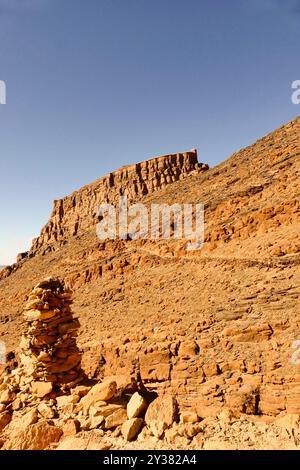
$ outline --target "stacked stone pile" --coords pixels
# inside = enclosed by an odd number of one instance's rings
[[[23,314],[28,326],[25,334],[22,338],[20,346],[21,350],[20,358],[21,366],[20,374],[25,385],[31,381],[49,383],[49,391],[54,386],[59,386],[65,384],[77,383],[81,378],[81,356],[76,344],[76,339],[79,321],[73,317],[70,306],[72,302],[71,297],[71,292],[67,290],[62,282],[53,278],[48,278],[35,286],[29,297]]]

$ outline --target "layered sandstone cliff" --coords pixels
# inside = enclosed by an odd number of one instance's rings
[[[60,243],[91,229],[97,222],[97,213],[101,203],[117,203],[119,196],[126,195],[129,202],[139,199],[184,178],[193,172],[202,173],[208,169],[208,164],[198,163],[197,152],[194,148],[192,151],[188,152],[162,156],[132,165],[123,167],[84,187],[65,198],[54,201],[53,211],[49,220],[38,238],[34,240],[30,255],[34,255],[38,251],[51,251],[54,245]]]

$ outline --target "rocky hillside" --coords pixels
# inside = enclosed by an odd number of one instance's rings
[[[73,309],[82,322],[78,342],[83,352],[83,368],[90,377],[99,380],[109,376],[127,377],[140,376],[146,388],[162,395],[172,395],[177,399],[181,413],[190,412],[202,419],[216,416],[225,410],[253,417],[264,417],[268,420],[300,412],[300,369],[294,344],[300,337],[298,313],[300,305],[300,117],[237,153],[213,169],[197,162],[196,152],[158,158],[138,165],[123,168],[55,203],[51,218],[29,253],[20,256],[17,264],[4,269],[0,276],[0,339],[5,341],[10,349],[16,349],[24,327],[21,316],[26,297],[33,286],[45,276],[59,276],[73,291]],[[128,194],[130,201],[141,201],[148,205],[152,203],[205,203],[205,245],[201,251],[185,251],[185,242],[172,240],[130,240],[100,241],[96,236],[96,208],[101,201],[114,201],[121,194]]]

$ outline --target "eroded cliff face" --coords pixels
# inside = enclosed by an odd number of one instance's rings
[[[34,255],[38,252],[49,252],[69,239],[93,228],[97,222],[97,214],[101,203],[117,203],[119,196],[127,195],[128,203],[139,199],[184,178],[193,172],[202,173],[208,169],[208,164],[198,163],[197,152],[194,148],[189,152],[157,157],[134,165],[123,167],[116,171],[109,174],[93,183],[82,188],[71,195],[55,201],[51,217],[38,238],[34,240],[30,255]]]
[[[74,313],[80,317],[82,327],[78,339],[83,352],[83,367],[87,374],[100,380],[110,375],[131,376],[138,373],[146,386],[160,394],[168,393],[176,396],[181,410],[190,409],[202,418],[229,409],[239,413],[272,417],[287,413],[300,413],[300,366],[293,345],[300,337],[299,309],[300,305],[300,220],[299,215],[300,159],[300,118],[297,118],[209,171],[203,173],[204,167],[196,163],[194,151],[178,163],[177,156],[164,157],[136,166],[124,168],[84,188],[57,204],[54,215],[33,248],[34,256],[21,262],[19,268],[6,277],[0,275],[0,335],[11,349],[19,343],[20,315],[26,294],[44,276],[60,276],[74,293]],[[205,244],[202,250],[186,253],[180,240],[99,240],[94,229],[93,215],[101,202],[115,201],[120,194],[127,194],[129,200],[140,200],[144,203],[205,203]],[[77,236],[73,236],[77,214],[81,215]],[[168,176],[174,177],[174,182],[168,182]]]

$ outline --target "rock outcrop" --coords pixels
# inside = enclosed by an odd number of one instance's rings
[[[75,192],[70,196],[54,201],[53,211],[48,223],[42,230],[40,235],[34,242],[28,257],[38,252],[43,253],[55,248],[56,245],[68,240],[89,230],[96,225],[99,206],[103,203],[117,203],[120,195],[126,195],[129,202],[139,199],[186,177],[194,172],[199,174],[208,170],[208,164],[198,163],[196,149],[189,152],[157,157],[140,163],[124,167]]]

